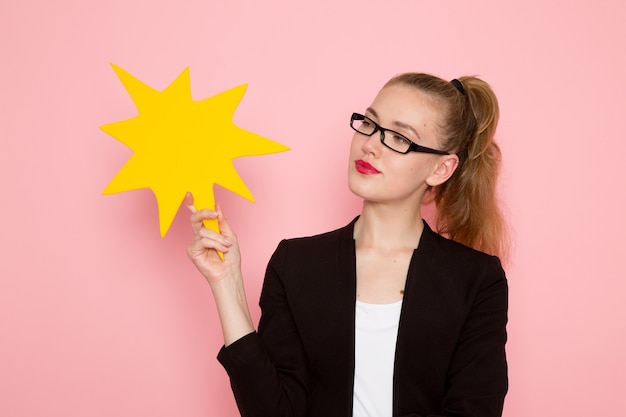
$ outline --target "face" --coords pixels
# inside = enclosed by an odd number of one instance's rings
[[[380,142],[380,131],[369,137],[355,131],[350,150],[349,185],[351,191],[365,200],[375,202],[405,202],[419,206],[424,193],[430,185],[435,185],[438,180],[436,174],[447,159],[457,160],[455,155],[437,155],[413,152],[402,154],[393,151]],[[364,114],[383,127],[396,131],[417,144],[436,149],[441,149],[436,128],[440,123],[440,115],[430,101],[420,92],[412,87],[401,85],[391,85],[382,89]],[[385,141],[391,140],[390,133],[386,133]]]

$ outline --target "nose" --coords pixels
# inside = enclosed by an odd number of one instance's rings
[[[372,154],[377,157],[381,152],[382,142],[381,140],[384,133],[379,130],[370,136],[360,135],[362,138],[362,148],[364,152]]]

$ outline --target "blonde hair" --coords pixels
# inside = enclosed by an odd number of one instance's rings
[[[436,230],[454,240],[481,251],[506,259],[508,254],[508,237],[506,224],[499,206],[497,195],[497,181],[501,159],[501,151],[494,139],[499,116],[499,108],[496,96],[488,84],[477,77],[469,76],[450,82],[428,74],[414,73],[404,73],[393,78],[384,85],[400,84],[415,88],[426,95],[442,112],[442,120],[439,128],[441,148],[459,156],[459,165],[452,176],[444,183],[429,190],[436,205],[437,217]]]

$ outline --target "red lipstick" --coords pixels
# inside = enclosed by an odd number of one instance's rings
[[[356,160],[355,163],[355,167],[358,172],[362,174],[368,175],[377,174],[381,172],[378,170],[373,166],[369,163],[363,160]]]

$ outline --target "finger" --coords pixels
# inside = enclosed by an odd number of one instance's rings
[[[208,237],[198,234],[192,243],[188,246],[187,251],[188,256],[193,259],[201,259],[205,257],[211,257],[216,256],[215,260],[222,258],[219,253],[228,253],[230,249],[230,245],[226,244],[222,241],[215,239],[215,236],[209,235]]]
[[[228,253],[231,245],[215,239],[203,237],[198,240],[198,242],[203,248],[207,250],[216,251],[224,253]]]
[[[236,236],[225,217],[219,204],[216,204],[217,217],[220,231],[224,236],[230,239],[236,239]]]
[[[195,261],[198,260],[202,263],[206,259],[212,259],[211,263],[220,259],[219,253],[228,253],[228,248],[219,249],[219,245],[215,245],[215,241],[209,242],[202,239],[197,239],[190,244],[187,249],[187,254],[189,258]]]
[[[204,229],[203,220],[210,220],[218,218],[218,214],[216,211],[206,210],[199,210],[193,213],[190,217],[190,221],[194,234],[203,229]]]
[[[199,250],[214,249],[220,250],[232,246],[226,237],[210,229],[203,228],[196,233],[195,234],[194,239],[190,245]]]
[[[196,235],[198,239],[211,239],[217,241],[220,245],[231,246],[232,244],[228,238],[228,237],[222,234],[210,229],[205,228],[199,231]]]
[[[210,219],[214,219],[218,218],[219,213],[217,211],[205,209],[201,209],[203,210],[198,210],[191,215],[190,218],[191,222],[200,222],[203,220]]]
[[[184,203],[187,208],[192,212],[190,213],[195,213],[196,211],[196,209],[194,205],[194,199],[192,193],[188,192],[187,192],[185,196]]]

